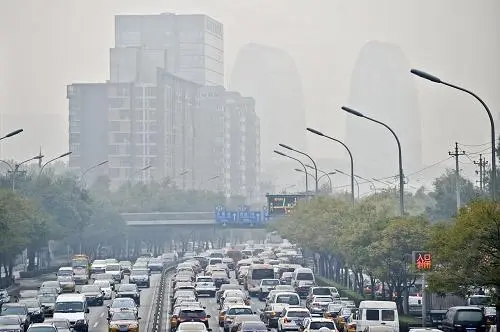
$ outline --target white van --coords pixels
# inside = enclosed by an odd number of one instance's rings
[[[60,267],[57,273],[56,272],[57,277],[57,281],[58,281],[62,289],[62,292],[75,292],[75,289],[76,285],[74,279],[74,275],[73,268],[71,267]]]
[[[307,281],[311,283],[311,284],[315,284],[315,279],[313,271],[309,268],[296,268],[293,273],[292,280],[291,282],[292,286],[297,287],[299,282],[302,281]]]
[[[56,319],[60,318],[69,320],[70,324],[74,331],[83,332],[88,332],[89,323],[88,318],[89,309],[87,306],[86,299],[85,295],[81,294],[62,294],[57,297],[54,309],[54,314],[53,318]]]
[[[396,303],[392,301],[361,301],[359,307],[358,319],[356,322],[356,332],[363,332],[367,326],[382,326],[391,327],[394,332],[399,332],[399,318]]]

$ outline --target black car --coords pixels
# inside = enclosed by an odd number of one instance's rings
[[[22,323],[24,330],[25,331],[26,331],[31,323],[31,319],[29,314],[28,313],[28,308],[26,304],[18,303],[6,303],[4,304],[3,304],[0,312],[0,316],[6,316],[15,315],[19,316],[20,319]]]
[[[441,330],[445,332],[486,332],[485,316],[483,311],[481,308],[472,306],[458,306],[449,308],[445,315],[445,317],[442,322],[442,326]]]
[[[85,296],[86,300],[88,306],[102,306],[104,303],[104,293],[98,285],[83,285],[80,291],[78,292]]]
[[[229,278],[227,277],[225,273],[217,273],[217,274],[212,275],[214,283],[217,289],[218,289],[224,284],[229,284],[230,282]]]
[[[117,286],[116,294],[116,298],[132,298],[138,306],[139,304],[140,306],[140,290],[139,290],[137,285],[135,284],[121,284]]]
[[[182,308],[179,313],[178,319],[179,323],[186,322],[200,322],[204,323],[207,329],[209,329],[209,319],[211,316],[206,314],[206,313],[205,309],[201,308],[196,308],[192,307],[194,308]]]

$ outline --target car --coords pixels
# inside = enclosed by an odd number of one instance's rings
[[[3,289],[1,290],[0,291],[0,307],[3,303],[7,303],[10,302],[10,296],[7,290]]]
[[[234,321],[236,316],[241,315],[251,315],[255,314],[250,306],[242,305],[233,305],[235,306],[231,306],[225,311],[225,315],[223,323],[223,327],[225,332],[231,331],[232,327]]]
[[[271,290],[273,290],[276,286],[280,284],[280,281],[277,279],[263,279],[260,281],[259,288],[258,297],[261,301],[265,300],[265,299]]]
[[[78,268],[73,268],[74,278],[75,283],[81,285],[88,284],[89,282],[89,276],[88,272],[86,268],[80,268],[82,267]]]
[[[302,307],[296,306],[290,306],[292,307],[285,308],[282,313],[278,320],[278,324],[277,328],[278,332],[291,331],[298,331],[301,325],[303,325],[305,318],[310,318],[311,314],[308,309]]]
[[[55,306],[53,319],[68,319],[73,330],[73,331],[84,332],[88,332],[89,326],[89,315],[90,310],[87,304],[86,297],[82,294],[62,294],[57,297]]]
[[[307,308],[308,308],[312,315],[323,315],[323,312],[327,311],[329,303],[334,303],[334,301],[330,294],[326,296],[324,295],[317,295],[312,298],[312,299]]]
[[[21,298],[18,303],[27,305],[28,311],[28,315],[29,313],[31,323],[42,323],[44,320],[44,312],[42,306],[42,305],[38,299],[39,298]]]
[[[213,280],[216,287],[218,289],[224,284],[229,284],[230,282],[230,281],[225,271],[218,271],[212,273]]]
[[[233,289],[240,290],[240,288],[238,285],[234,284],[223,284],[216,292],[216,303],[220,303],[220,300],[222,296],[226,290]]]
[[[56,319],[52,318],[51,319],[47,319],[43,322],[45,323],[49,323],[53,325],[57,328],[58,332],[72,332],[71,326],[69,320],[67,319],[60,318]]]
[[[203,332],[212,331],[212,330],[206,327],[204,323],[198,322],[183,322],[178,325],[176,332]]]
[[[0,316],[6,316],[17,315],[20,319],[24,328],[24,331],[26,331],[31,323],[30,315],[28,313],[28,308],[25,304],[19,303],[6,303],[1,306]]]
[[[112,299],[112,293],[113,291],[110,282],[107,280],[95,280],[93,284],[94,285],[98,286],[104,293],[104,295],[103,296],[105,300],[108,299]]]
[[[292,280],[293,276],[293,272],[283,272],[283,273],[280,278],[280,284],[285,285],[291,285]]]
[[[304,332],[310,332],[319,331],[323,326],[331,330],[329,331],[338,331],[338,330],[334,322],[331,320],[323,318],[312,317],[310,318],[305,318],[302,326]]]
[[[197,294],[199,295],[206,294],[212,297],[215,297],[216,293],[216,287],[214,283],[213,278],[208,276],[199,276],[196,281],[195,288]]]
[[[138,313],[138,309],[136,304],[134,300],[130,298],[115,298],[110,305],[107,306],[108,310],[108,317],[111,317],[114,313],[123,311],[124,310],[131,311],[137,314]]]
[[[207,329],[211,328],[209,326],[209,318],[211,318],[211,316],[207,314],[204,308],[194,307],[188,307],[186,308],[181,308],[178,318],[181,323],[184,321],[199,322],[203,323],[206,327]]]
[[[332,296],[332,291],[330,287],[311,287],[309,290],[309,292],[306,299],[306,306],[308,306],[311,301],[312,301],[314,297],[319,295],[324,296]]]
[[[310,288],[314,286],[314,284],[312,281],[304,280],[299,280],[301,281],[297,281],[296,284],[295,289],[301,298],[306,298],[309,293],[310,289]]]
[[[139,290],[137,285],[135,284],[119,284],[116,290],[116,294],[115,297],[118,298],[132,298],[138,306],[139,304],[140,306],[140,290]]]
[[[62,292],[75,292],[76,286],[74,279],[74,275],[72,267],[61,267],[56,274],[57,276],[57,280],[60,284],[62,289]]]
[[[124,275],[129,275],[132,269],[132,263],[129,261],[120,261],[119,264]]]
[[[20,332],[24,331],[24,324],[20,316],[16,315],[6,315],[4,316],[0,316],[0,331],[5,331]]]
[[[112,277],[111,275],[102,273],[103,274],[98,274],[92,275],[92,280],[93,278],[94,282],[98,280],[104,280],[109,282],[112,290],[114,290],[116,282]]]
[[[46,293],[45,290],[45,289],[49,288],[58,290],[57,291],[57,294],[59,294],[62,292],[62,288],[59,282],[60,281],[53,280],[49,280],[51,281],[46,281],[42,282],[42,283],[39,290],[41,294],[42,293]]]
[[[35,290],[21,290],[19,293],[19,298],[22,299],[28,299],[35,298],[39,295],[39,291]]]
[[[148,265],[147,265],[151,272],[162,272],[164,268],[163,261],[161,258],[155,258],[150,260],[149,259]]]
[[[240,315],[236,316],[232,325],[231,331],[229,332],[236,332],[244,322],[259,322],[259,317],[256,315]]]
[[[139,321],[142,317],[138,317],[136,312],[128,310],[121,310],[113,313],[108,319],[108,332],[121,332],[125,331],[130,332],[139,332]]]
[[[93,260],[95,261],[91,264],[90,271],[91,274],[100,274],[105,273],[106,261],[104,260]]]
[[[91,284],[93,285],[84,285],[82,286],[80,291],[78,292],[85,296],[87,303],[87,305],[92,306],[102,306],[104,303],[104,293],[98,285],[97,285]]]
[[[116,262],[112,262],[114,263],[107,263],[105,267],[105,274],[110,275],[115,282],[120,283],[123,278],[123,272],[122,272],[120,264]]]
[[[259,321],[252,321],[254,320],[245,321],[243,320],[241,321],[237,319],[233,325],[232,331],[239,332],[266,332],[268,331],[266,326],[263,322]]]
[[[150,278],[149,271],[147,268],[143,268],[137,269],[138,268],[133,268],[130,274],[129,279],[129,283],[134,284],[135,284],[140,287],[141,286],[143,286],[147,288],[150,288]]]
[[[58,332],[58,330],[53,324],[49,323],[37,323],[30,325],[30,326],[27,331],[30,332]]]

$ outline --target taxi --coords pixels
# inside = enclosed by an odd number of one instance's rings
[[[108,318],[108,332],[139,332],[139,321],[141,318],[137,316],[136,312],[129,310],[122,310],[114,313]]]

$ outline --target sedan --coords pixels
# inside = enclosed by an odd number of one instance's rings
[[[104,303],[104,293],[100,288],[98,285],[83,285],[80,292],[79,293],[85,295],[87,303],[88,306],[95,305],[102,306]]]
[[[3,331],[21,332],[24,331],[24,327],[22,319],[17,315],[8,315],[6,316],[0,316],[0,330]]]
[[[140,290],[139,290],[137,285],[135,284],[119,284],[116,290],[116,298],[132,298],[138,306],[139,304],[140,306]]]

